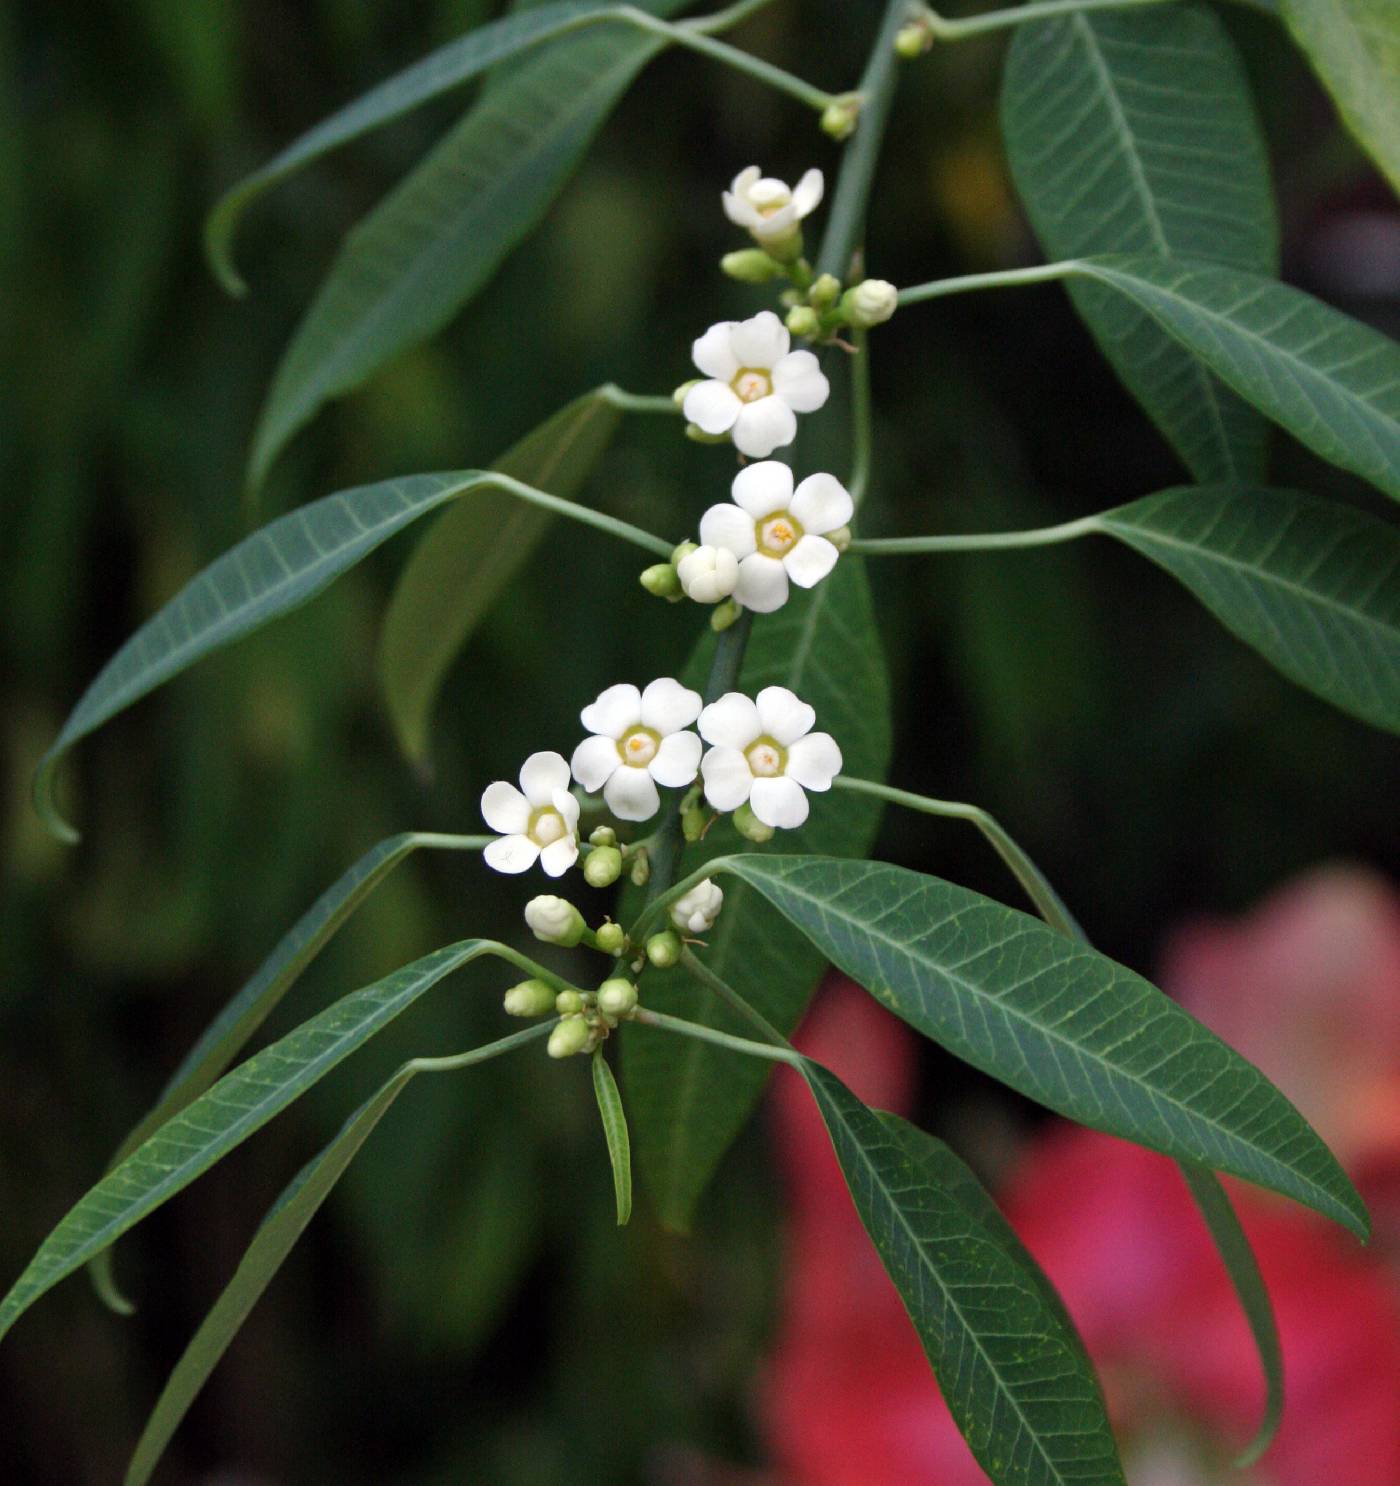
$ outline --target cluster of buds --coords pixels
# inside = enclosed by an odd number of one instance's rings
[[[504,994],[503,1008],[508,1015],[524,1018],[536,1018],[554,1014],[560,1019],[548,1038],[547,1051],[550,1057],[559,1059],[595,1050],[621,1022],[634,1016],[638,1005],[637,986],[627,977],[617,976],[605,980],[594,993],[570,987],[557,991],[542,979],[532,979],[519,983]]]

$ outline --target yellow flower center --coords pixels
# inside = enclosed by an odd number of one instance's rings
[[[532,813],[527,833],[540,847],[545,847],[562,838],[568,833],[568,829],[560,813],[552,807],[542,807]]]
[[[646,767],[655,757],[660,745],[660,736],[652,729],[639,725],[628,730],[617,742],[618,753],[624,764],[639,768]]]
[[[757,521],[754,526],[758,550],[764,555],[780,558],[794,547],[803,534],[802,526],[786,511],[780,511]]]
[[[772,738],[766,735],[761,737],[751,744],[745,752],[745,756],[752,774],[759,778],[775,777],[784,773],[786,762],[786,750]]]
[[[741,367],[731,382],[731,388],[743,402],[750,403],[772,394],[772,379],[767,371],[761,369]]]

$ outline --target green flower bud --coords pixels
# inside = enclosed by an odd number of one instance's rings
[[[630,980],[619,977],[606,980],[599,988],[597,994],[598,1009],[606,1017],[622,1019],[630,1015],[638,1004],[638,993],[636,985]]]
[[[692,441],[704,445],[714,445],[728,443],[730,439],[729,433],[719,434],[708,434],[695,423],[686,423],[685,436]]]
[[[852,534],[851,529],[848,524],[826,534],[826,539],[832,543],[840,554],[847,551],[852,541]]]
[[[750,803],[746,802],[735,810],[732,817],[735,828],[744,838],[757,844],[761,844],[772,839],[775,833],[774,828],[759,820],[752,810]]]
[[[729,628],[739,618],[742,611],[739,605],[733,599],[729,598],[716,605],[710,616],[710,626],[714,632],[719,633]]]
[[[821,329],[820,318],[816,310],[807,305],[798,305],[789,310],[785,322],[787,328],[792,335],[804,338],[812,338],[819,334]]]
[[[550,1034],[547,1044],[547,1053],[551,1058],[563,1059],[586,1051],[592,1039],[592,1031],[584,1019],[576,1016],[570,1016],[558,1024]]]
[[[644,569],[640,575],[639,581],[645,590],[655,596],[670,599],[677,599],[683,596],[679,579],[674,566],[669,563],[660,563]]]
[[[782,292],[779,296],[779,303],[783,308],[788,309],[795,307],[803,302],[803,295],[797,289],[789,289]]]
[[[824,310],[830,308],[840,296],[842,287],[840,281],[831,273],[823,273],[813,282],[808,295],[809,302],[816,310]]]
[[[648,961],[657,969],[670,969],[679,961],[682,950],[681,940],[673,930],[668,929],[650,936],[646,942],[645,948]]]
[[[726,275],[740,282],[758,285],[767,283],[783,273],[782,265],[761,249],[753,248],[728,253],[721,259],[720,268]]]
[[[555,1009],[556,994],[552,987],[537,978],[518,983],[506,992],[503,1001],[503,1008],[506,1014],[515,1017],[529,1018],[546,1015]]]
[[[835,141],[843,141],[854,132],[857,125],[862,104],[860,94],[846,94],[834,100],[823,112],[820,123],[823,131]]]
[[[586,881],[595,888],[605,888],[616,882],[621,875],[622,869],[622,853],[614,846],[594,847],[588,855],[583,866],[583,873]]]
[[[641,850],[636,853],[630,872],[630,880],[633,885],[640,887],[646,885],[650,877],[649,857],[645,850]]]
[[[570,989],[557,993],[554,1003],[554,1010],[562,1016],[575,1016],[583,1010],[584,1003],[582,995],[577,990]]]
[[[598,847],[613,847],[618,845],[618,840],[616,832],[611,826],[601,825],[592,830],[588,838],[589,844]]]
[[[535,937],[543,942],[573,948],[579,943],[586,929],[585,921],[577,908],[565,899],[550,895],[540,895],[529,901],[524,910],[525,921]]]
[[[765,254],[780,265],[794,265],[802,256],[804,243],[801,228],[794,224],[789,231],[779,236],[766,236],[762,239]]]
[[[682,406],[686,397],[692,388],[700,384],[701,378],[694,378],[681,384],[673,391],[672,399],[676,406]]]
[[[846,292],[841,301],[842,311],[848,321],[858,329],[869,329],[890,319],[898,306],[898,291],[894,285],[884,280],[868,279]]]
[[[674,548],[670,560],[673,567],[678,565],[684,558],[698,549],[698,543],[691,541],[683,541]]]
[[[896,53],[904,60],[915,60],[932,48],[934,38],[931,30],[925,23],[915,22],[901,28],[897,34],[894,45]]]
[[[619,955],[626,949],[627,937],[622,926],[609,920],[604,923],[596,932],[595,939],[597,947],[600,951],[612,955]]]
[[[697,804],[693,804],[682,811],[682,833],[686,842],[692,844],[701,840],[705,832],[707,821],[706,812]]]

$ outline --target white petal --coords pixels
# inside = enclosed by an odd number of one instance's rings
[[[551,802],[565,823],[570,832],[576,831],[579,819],[580,809],[579,801],[566,788],[554,790]]]
[[[824,178],[821,169],[813,168],[805,172],[792,193],[793,200],[798,218],[806,217],[820,204],[824,193]]]
[[[651,681],[641,695],[641,722],[664,736],[689,727],[696,721],[703,706],[703,699],[699,693],[684,686],[674,678],[662,677]]]
[[[522,791],[532,807],[538,808],[552,804],[555,791],[567,791],[571,777],[568,762],[555,751],[544,751],[531,754],[522,766],[519,777]]]
[[[735,446],[741,453],[756,459],[765,459],[777,448],[791,444],[796,436],[796,416],[790,406],[779,396],[771,395],[748,404],[739,403],[739,411],[733,424],[732,435]]]
[[[481,814],[490,829],[507,834],[526,831],[530,815],[530,806],[524,795],[514,786],[505,781],[496,781],[489,785],[481,797]]]
[[[793,549],[783,556],[783,565],[791,581],[804,588],[811,588],[832,570],[839,555],[836,548],[825,537],[808,534],[802,537]]]
[[[683,416],[709,434],[723,434],[732,428],[744,405],[727,381],[710,380],[698,383],[687,393],[683,403]]]
[[[801,737],[789,746],[786,774],[807,789],[822,791],[828,790],[834,777],[841,772],[843,762],[840,749],[829,733],[817,732]]]
[[[680,560],[675,569],[683,590],[694,601],[711,605],[732,594],[738,577],[738,559],[727,547],[699,546]]]
[[[730,190],[733,194],[746,197],[754,185],[761,177],[761,168],[756,165],[751,165],[740,171],[733,179]]]
[[[809,814],[808,802],[802,788],[794,779],[784,776],[755,779],[750,802],[755,816],[765,824],[775,828],[794,829],[804,824]]]
[[[661,786],[677,788],[691,784],[696,777],[702,750],[701,740],[695,733],[688,731],[672,732],[665,737],[648,767],[650,774]]]
[[[559,877],[572,867],[578,858],[579,850],[577,839],[573,835],[556,841],[544,848],[540,855],[542,869],[551,877]]]
[[[595,792],[600,789],[614,770],[622,765],[616,742],[612,737],[594,735],[584,739],[574,751],[571,761],[572,775],[586,791]]]
[[[704,782],[704,793],[711,806],[718,811],[732,811],[747,801],[755,781],[743,754],[733,747],[710,748],[703,758],[700,769]]]
[[[790,505],[791,513],[808,533],[823,535],[849,523],[854,513],[853,501],[847,490],[836,477],[825,473],[816,473],[804,479],[797,487]]]
[[[789,506],[793,493],[793,478],[791,468],[782,461],[767,460],[747,466],[736,475],[732,485],[732,496],[737,506],[755,521]]]
[[[738,506],[725,503],[712,506],[702,517],[699,530],[701,544],[725,548],[740,558],[752,553],[756,546],[754,519]],[[754,465],[750,469],[762,468],[762,465]]]
[[[795,412],[810,413],[823,407],[829,397],[830,387],[828,380],[822,372],[816,356],[808,350],[798,350],[785,355],[772,367],[772,381],[775,393]]]
[[[758,207],[762,208],[785,204],[791,200],[791,192],[786,182],[776,178],[762,177],[748,186],[745,193],[751,202]]]
[[[789,590],[787,574],[781,560],[760,554],[755,554],[741,560],[734,596],[739,603],[757,613],[771,613],[781,608],[787,599]]]
[[[700,337],[693,342],[692,353],[694,364],[706,375],[727,383],[734,377],[740,364],[736,358],[731,345],[732,336],[738,322],[728,321],[714,324]]]
[[[793,203],[790,201],[780,207],[767,213],[754,212],[757,220],[749,229],[755,238],[761,241],[785,235],[791,231],[796,223],[798,214]]]
[[[761,690],[756,699],[756,708],[763,732],[786,748],[811,731],[816,718],[815,710],[808,704],[802,701],[789,689],[781,686],[770,686]]]
[[[699,717],[698,728],[701,736],[708,743],[731,749],[746,749],[762,732],[756,705],[749,697],[737,692],[729,692],[703,709]]]
[[[642,720],[641,694],[635,686],[624,682],[606,688],[590,705],[583,708],[580,714],[581,723],[589,732],[617,739],[630,727],[637,725]]]
[[[722,195],[722,202],[725,213],[731,222],[747,230],[754,231],[764,219],[754,206],[744,197],[725,191]]]
[[[522,834],[509,834],[488,843],[483,852],[483,859],[488,866],[502,873],[517,874],[528,870],[540,856],[540,847],[527,836]]]
[[[783,323],[773,311],[764,310],[747,320],[737,323],[732,331],[730,343],[738,366],[766,369],[773,367],[789,353],[790,335]]]
[[[608,781],[604,789],[604,799],[612,813],[623,821],[646,821],[656,814],[660,801],[656,785],[647,769],[626,766],[617,770]]]

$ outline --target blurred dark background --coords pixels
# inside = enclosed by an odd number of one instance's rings
[[[608,681],[665,673],[689,648],[694,618],[640,593],[635,555],[587,535],[540,553],[462,658],[440,707],[430,780],[397,756],[374,679],[378,621],[413,536],[392,544],[303,611],[182,678],[81,745],[64,783],[85,840],[73,850],[48,840],[28,808],[28,775],[82,688],[134,625],[246,530],[241,474],[253,421],[281,351],[338,240],[470,101],[456,95],[334,155],[260,203],[239,239],[249,298],[226,299],[200,258],[201,216],[223,188],[342,102],[500,7],[486,2],[23,0],[0,11],[0,604],[3,895],[0,899],[0,1279],[6,1286],[150,1101],[200,1029],[319,890],[374,841],[401,828],[476,831],[478,792],[535,747],[569,747],[578,707]],[[782,1195],[756,1121],[722,1169],[691,1240],[664,1236],[645,1209],[621,1235],[584,1070],[525,1056],[416,1086],[380,1130],[254,1314],[171,1449],[165,1480],[562,1482],[693,1481],[696,1459],[762,1462],[746,1395],[772,1329]],[[886,563],[875,590],[899,706],[893,783],[990,807],[1039,860],[1103,949],[1147,972],[1167,927],[1194,911],[1235,912],[1305,864],[1340,856],[1393,870],[1400,766],[1393,743],[1288,685],[1139,558],[1088,545],[1035,553]],[[450,329],[323,414],[281,460],[263,497],[266,514],[394,472],[482,465],[579,391],[605,380],[660,393],[689,376],[688,343],[709,324],[766,302],[713,270],[734,241],[718,191],[750,160],[788,179],[840,156],[799,108],[690,55],[666,54],[646,71],[542,226]],[[1005,528],[1068,519],[1184,480],[1183,474],[1052,286],[920,307],[873,336],[878,459],[866,533]],[[124,1242],[117,1267],[141,1308],[125,1322],[105,1313],[79,1278],[48,1296],[0,1350],[0,1431],[7,1482],[114,1482],[161,1382],[278,1190],[363,1093],[407,1053],[456,1050],[493,1035],[502,976],[483,970],[448,987]],[[1002,41],[953,45],[905,71],[867,233],[870,272],[904,283],[1036,259],[1008,189],[995,122]],[[1228,13],[1254,77],[1276,167],[1288,279],[1400,334],[1400,212],[1348,141],[1280,30],[1251,12]],[[454,856],[414,859],[373,896],[278,1012],[275,1030],[436,945],[473,932],[513,933],[527,888]],[[683,442],[670,419],[627,422],[585,498],[679,540],[713,498],[733,456]],[[833,90],[855,82],[878,10],[874,0],[782,0],[732,38]],[[1013,887],[975,833],[908,815],[888,819],[878,853],[1012,900]],[[930,1051],[924,1117],[989,1165],[994,1130],[1031,1116]],[[1380,508],[1380,499],[1278,438],[1276,481]]]

